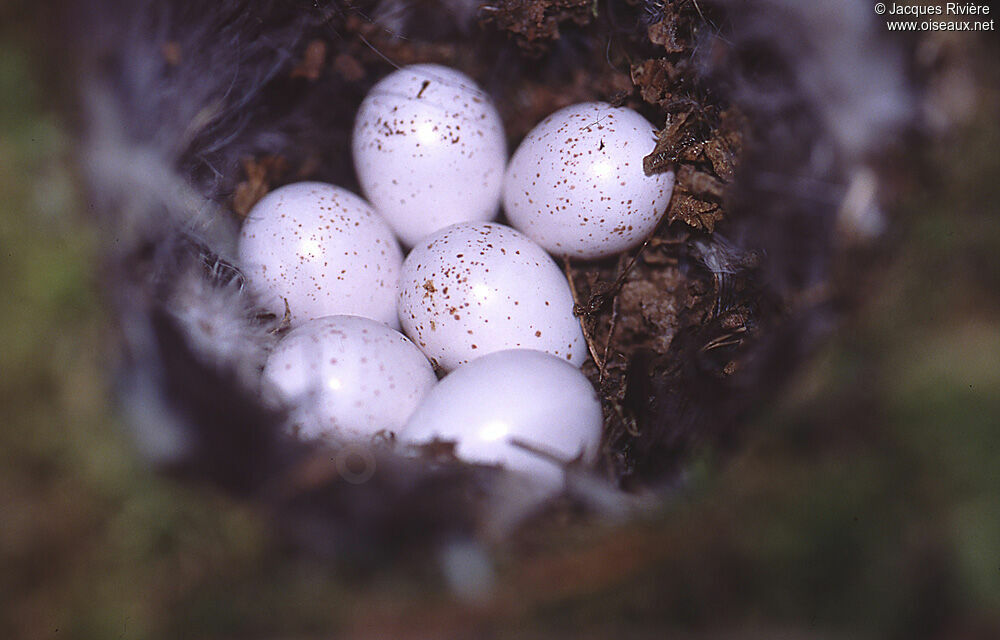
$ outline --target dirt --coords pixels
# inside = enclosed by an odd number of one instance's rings
[[[492,23],[497,29],[510,33],[525,51],[543,55],[549,42],[560,38],[560,23],[569,22],[581,27],[592,22],[597,14],[597,3],[592,0],[503,0],[495,5],[488,5],[483,8],[484,23]]]

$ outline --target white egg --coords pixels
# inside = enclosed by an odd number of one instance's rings
[[[405,67],[385,77],[374,86],[364,100],[356,117],[352,143],[355,168],[363,191],[376,210],[385,218],[405,245],[413,246],[425,235],[457,222],[491,220],[498,212],[506,160],[506,143],[501,120],[489,97],[467,76],[453,69],[433,64],[420,64]]]
[[[399,271],[402,261],[402,252],[390,229],[365,201],[347,190],[324,183],[302,182],[282,187],[270,193],[252,208],[243,225],[239,243],[239,258],[252,287],[271,311],[282,318],[287,300],[293,326],[313,318],[337,314],[361,315],[397,328],[396,297]]]
[[[545,351],[579,366],[586,357],[585,343],[579,321],[573,314],[573,299],[566,277],[545,251],[516,230],[496,223],[460,223],[446,228],[426,238],[407,255],[400,277],[399,314],[403,329],[433,361],[448,371],[483,355],[504,349],[527,348]]]
[[[599,102],[572,105],[551,114],[531,131],[515,152],[507,169],[503,197],[505,211],[510,223],[555,255],[591,259],[614,255],[639,244],[653,231],[668,205],[674,185],[674,173],[668,172],[647,176],[643,169],[643,159],[655,147],[656,131],[646,119],[634,111]]]
[[[401,428],[424,396],[436,383],[436,377],[427,359],[408,338],[380,323],[364,317],[341,315],[315,319],[298,326],[282,339],[268,359],[262,378],[277,389],[283,405],[293,407],[292,423],[302,437],[330,436],[342,440],[367,440],[381,431],[394,432]]]
[[[603,422],[601,405],[592,385],[579,370],[562,359],[538,351],[517,349],[498,352],[485,356],[459,368],[445,377],[424,399],[399,435],[400,441],[414,446],[436,440],[455,442],[455,456],[470,462],[501,465],[511,470],[524,473],[545,485],[552,486],[562,482],[563,473],[559,464],[515,444],[514,439],[565,462],[578,459],[592,464],[598,455]]]

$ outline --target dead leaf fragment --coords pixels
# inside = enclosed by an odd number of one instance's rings
[[[687,194],[675,194],[671,201],[667,216],[670,223],[679,220],[693,228],[710,233],[714,232],[715,225],[724,217],[721,207],[716,203],[699,199]]]
[[[316,80],[320,77],[325,63],[327,46],[325,42],[319,39],[314,39],[307,46],[302,59],[293,69],[291,73],[292,78],[302,77],[312,81]]]
[[[545,49],[543,43],[559,39],[560,35],[559,26],[561,22],[570,21],[582,26],[592,21],[595,15],[593,0],[501,0],[494,4],[485,6],[481,9],[482,23],[493,22],[499,29],[511,33],[523,49],[532,52],[540,52]]]
[[[685,50],[686,46],[685,42],[678,38],[676,27],[678,22],[673,19],[664,19],[652,25],[648,28],[648,37],[652,43],[662,46],[668,53],[679,53]]]
[[[631,77],[633,82],[639,89],[644,101],[651,104],[665,105],[674,99],[673,88],[676,84],[679,73],[675,65],[664,59],[649,59],[633,65],[631,71]]]
[[[352,82],[360,80],[365,76],[365,70],[359,61],[354,57],[346,53],[341,53],[335,57],[332,63],[333,70],[345,80]]]
[[[235,187],[233,198],[233,211],[241,217],[245,217],[256,203],[268,193],[272,184],[280,180],[287,171],[287,162],[283,156],[264,156],[258,160],[250,157],[244,158],[241,162],[246,178]]]

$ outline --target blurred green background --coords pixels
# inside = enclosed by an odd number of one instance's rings
[[[616,528],[570,525],[525,547],[498,550],[499,585],[495,600],[474,607],[453,602],[434,574],[402,567],[359,579],[276,549],[264,516],[201,487],[184,486],[154,475],[134,456],[110,402],[101,345],[107,322],[96,272],[97,233],[80,219],[86,207],[69,162],[69,134],[54,110],[42,67],[33,65],[16,21],[0,26],[0,490],[0,638],[610,637],[751,638],[1000,638],[1000,295],[1000,132],[994,68],[984,81],[978,118],[946,142],[923,149],[924,178],[895,209],[894,253],[873,278],[872,294],[827,347],[805,366],[773,411],[762,417],[745,449],[724,465],[709,465],[682,497],[641,523]]]

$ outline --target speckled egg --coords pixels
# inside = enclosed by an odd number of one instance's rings
[[[498,212],[506,160],[506,143],[501,120],[489,97],[467,76],[453,69],[433,64],[420,64],[405,67],[385,77],[374,86],[364,100],[357,114],[352,143],[355,167],[363,192],[374,207],[388,222],[405,245],[413,246],[425,235],[457,222],[491,220]]]
[[[297,327],[281,340],[267,361],[263,375],[264,382],[277,389],[282,405],[292,407],[292,427],[303,438],[326,436],[341,440],[367,440],[381,431],[396,431],[403,425],[425,395],[437,382],[433,369],[423,354],[408,338],[379,322],[356,316],[331,316],[311,320]]]
[[[507,169],[503,197],[505,212],[511,224],[555,255],[584,259],[595,259],[616,254],[640,244],[653,230],[669,204],[675,176],[670,172],[646,176],[642,159],[654,149],[657,131],[646,119],[634,111],[600,102],[592,102],[570,106],[551,114],[531,131],[515,152]]]
[[[280,318],[284,315],[286,299],[293,326],[309,319],[336,314],[361,315],[397,327],[396,299],[399,270],[402,262],[402,252],[390,229],[365,201],[347,190],[329,184],[302,182],[281,187],[267,195],[251,210],[244,223],[239,242],[240,261],[253,289],[261,296],[262,303]]]
[[[436,440],[455,442],[455,456],[470,462],[499,465],[523,474],[546,486],[559,486],[564,473],[558,463],[515,444],[515,439],[563,462],[594,463],[598,454],[603,422],[601,405],[592,385],[578,369],[560,358],[533,350],[508,350],[487,355],[455,370],[431,390],[399,434],[400,442],[418,446]]]
[[[483,355],[504,349],[529,348],[547,352],[578,366],[585,360],[586,348],[579,321],[573,314],[573,299],[566,277],[543,249],[514,229],[495,223],[459,223],[428,236],[411,251],[403,265],[400,279],[399,312],[403,329],[431,359],[444,369],[450,370]]]

